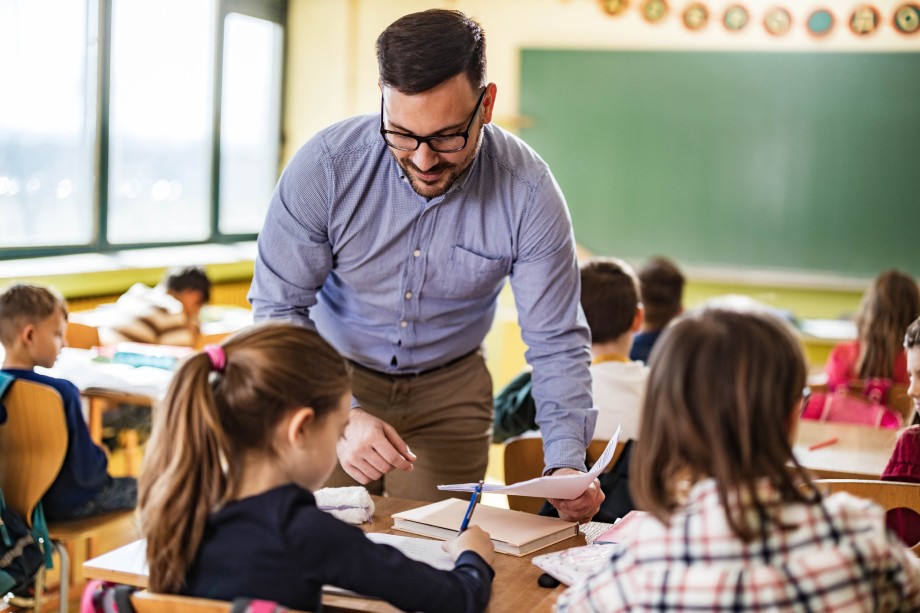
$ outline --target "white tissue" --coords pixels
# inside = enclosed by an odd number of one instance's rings
[[[329,513],[344,522],[357,525],[371,521],[375,510],[374,503],[369,493],[364,487],[358,486],[350,486],[352,487],[324,488],[314,492],[318,508]]]

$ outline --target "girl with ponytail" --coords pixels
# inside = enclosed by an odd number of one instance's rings
[[[482,611],[488,603],[493,572],[488,563],[495,556],[488,534],[473,526],[446,546],[456,562],[453,571],[442,571],[409,559],[395,549],[369,541],[360,529],[346,524],[318,509],[311,492],[322,485],[337,463],[335,447],[347,424],[350,402],[350,374],[343,358],[314,332],[288,323],[267,323],[247,329],[188,358],[178,369],[163,405],[158,407],[139,483],[139,507],[142,531],[147,540],[150,590],[226,600],[242,597],[268,599],[294,609],[319,610],[322,585],[328,584],[383,599],[406,611]]]

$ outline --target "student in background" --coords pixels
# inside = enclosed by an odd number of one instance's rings
[[[104,344],[128,341],[156,344],[184,346],[194,346],[200,333],[199,316],[202,306],[210,300],[211,283],[202,267],[190,266],[169,271],[160,283],[153,289],[138,282],[119,298],[108,314],[110,321],[99,329],[100,341]]]
[[[328,584],[385,600],[405,611],[482,611],[490,597],[494,551],[488,534],[474,526],[444,546],[457,563],[453,571],[442,571],[408,558],[392,547],[373,543],[359,530],[318,509],[312,491],[321,486],[336,465],[336,446],[349,420],[350,375],[344,359],[316,333],[292,324],[274,323],[249,328],[188,358],[177,372],[163,405],[158,409],[140,480],[140,516],[147,547],[150,590],[226,600],[242,597],[272,600],[291,608],[319,611],[322,585]]]
[[[896,270],[889,270],[880,274],[863,296],[856,318],[857,340],[838,344],[832,351],[825,367],[828,389],[832,391],[855,380],[881,379],[887,381],[882,392],[886,393],[890,383],[906,384],[908,380],[905,355],[902,345],[904,331],[916,317],[920,316],[920,290],[914,277]],[[866,394],[872,390],[865,389]]]
[[[920,426],[914,425],[906,429],[901,433],[892,455],[882,475],[881,480],[920,483]],[[920,317],[908,327],[904,340],[904,347],[906,351],[906,366],[909,378],[908,394],[912,400],[916,414],[920,413]],[[920,523],[915,510],[894,509],[887,516],[887,523],[909,547],[920,542]]]
[[[877,504],[842,493],[823,498],[792,454],[791,443],[807,370],[798,340],[787,324],[767,313],[706,309],[687,314],[667,328],[656,347],[630,481],[635,502],[650,515],[637,520],[603,570],[563,593],[556,611],[686,610],[777,611],[916,611],[920,606],[920,561],[886,529],[883,510]]]
[[[662,257],[656,257],[649,260],[639,271],[640,295],[645,314],[641,330],[635,335],[629,358],[647,363],[651,350],[662,331],[672,319],[683,311],[682,299],[685,279],[678,267],[671,261]]]
[[[17,283],[0,294],[0,337],[5,351],[2,372],[12,377],[44,384],[56,390],[62,398],[68,434],[67,449],[62,469],[41,501],[47,519],[67,519],[85,517],[112,511],[134,508],[137,496],[137,484],[135,478],[114,478],[107,474],[108,461],[105,452],[91,440],[84,418],[78,389],[69,381],[33,372],[36,366],[51,368],[64,345],[64,334],[68,315],[66,305],[61,297],[45,287]]]
[[[598,413],[593,439],[611,439],[618,425],[622,423],[621,440],[635,438],[648,370],[641,362],[633,361],[628,357],[634,334],[642,326],[643,314],[639,298],[638,282],[632,269],[623,261],[612,258],[593,258],[580,267],[581,294],[580,303],[591,331],[592,343],[591,348],[592,360],[591,371],[594,400]],[[500,442],[530,430],[539,429],[535,420],[536,409],[530,390],[530,371],[518,375],[496,398],[493,425],[493,440]]]
[[[623,261],[611,258],[594,258],[581,267],[581,302],[592,336],[592,361],[591,370],[594,402],[599,412],[593,438],[609,440],[620,426],[621,440],[636,439],[649,370],[642,362],[630,360],[629,355],[634,335],[643,324],[643,309],[639,299],[639,284],[631,267]]]

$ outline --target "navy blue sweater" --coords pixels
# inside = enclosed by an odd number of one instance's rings
[[[16,369],[3,369],[4,372],[14,377],[50,386],[56,390],[62,397],[68,433],[68,446],[62,469],[48,491],[42,499],[43,508],[48,518],[65,517],[75,508],[96,497],[112,478],[107,473],[107,458],[103,450],[92,441],[82,410],[79,391],[74,384],[67,380],[38,374],[30,370]]]
[[[187,595],[225,600],[243,597],[273,600],[287,607],[312,611],[321,610],[321,591],[324,584],[340,587],[368,596],[380,598],[405,611],[482,612],[488,604],[494,571],[479,555],[468,551],[461,555],[452,571],[443,571],[410,559],[395,548],[370,541],[359,528],[344,523],[317,508],[313,494],[292,483],[257,495],[229,503],[209,518],[195,561],[187,574],[182,592]]]

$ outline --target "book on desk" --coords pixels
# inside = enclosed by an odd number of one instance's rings
[[[496,551],[515,556],[523,556],[578,534],[578,524],[555,518],[488,506],[479,504],[475,509],[471,524],[477,525],[490,534]],[[414,509],[394,514],[394,529],[445,540],[456,537],[467,507],[467,501],[452,498]]]

